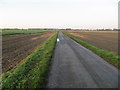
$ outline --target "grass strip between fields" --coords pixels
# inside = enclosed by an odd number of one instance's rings
[[[118,68],[120,68],[120,56],[113,54],[113,53],[106,50],[101,49],[94,46],[88,43],[73,36],[65,32],[62,32],[69,37],[82,45],[87,48],[94,52],[96,54],[103,58],[108,62],[112,64]]]
[[[50,63],[52,57],[52,53],[53,54],[56,43],[57,35],[57,31],[54,36],[48,40],[46,41],[45,42],[41,47],[36,49],[35,52],[34,52],[26,58],[14,69],[8,72],[4,73],[0,76],[2,76],[2,88],[41,88],[45,87],[45,78],[47,77]]]

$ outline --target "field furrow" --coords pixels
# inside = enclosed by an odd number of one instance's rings
[[[52,32],[48,32],[46,33],[31,34],[23,35],[19,35],[7,36],[3,36],[2,45],[3,46],[2,50],[3,54],[2,61],[2,68],[3,72],[9,71],[10,70],[15,67],[18,63],[31,53],[35,50],[35,48],[39,46],[50,37],[53,36],[54,33]],[[33,41],[33,38],[37,38],[35,39]]]

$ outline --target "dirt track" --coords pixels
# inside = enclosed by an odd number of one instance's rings
[[[35,48],[39,46],[46,40],[54,34],[55,33],[50,32],[52,33],[45,33],[33,34],[21,35],[5,36],[3,37],[2,42],[2,47],[3,45],[2,50],[2,72],[5,72],[10,70],[15,67],[18,63],[31,53],[31,52],[35,50]]]
[[[70,34],[78,38],[80,38],[80,39],[85,41],[99,48],[107,50],[116,54],[118,54],[118,32],[116,31],[73,31],[75,32],[71,31],[73,32],[69,32]]]

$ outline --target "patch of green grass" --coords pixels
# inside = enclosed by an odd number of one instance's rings
[[[120,56],[117,55],[113,53],[106,50],[101,49],[94,46],[90,44],[75,37],[65,32],[63,32],[63,33],[72,39],[79,43],[85,47],[89,49],[98,55],[103,58],[110,63],[119,68],[120,68]]]
[[[19,34],[30,34],[39,33],[50,32],[54,32],[51,30],[2,30],[2,36],[12,35]]]
[[[2,34],[2,30],[0,30],[0,37]]]
[[[2,87],[5,88],[41,88],[45,87],[45,78],[46,78],[48,73],[47,73],[49,69],[50,62],[52,57],[52,55],[54,51],[55,46],[57,37],[57,32],[52,38],[48,40],[39,48],[38,48],[30,55],[25,59],[14,69],[8,72],[4,73],[0,76],[2,76]]]

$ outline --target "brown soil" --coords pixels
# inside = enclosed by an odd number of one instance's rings
[[[5,72],[11,70],[13,68],[22,60],[34,51],[36,47],[40,46],[44,41],[48,39],[55,34],[52,32],[48,32],[50,33],[44,33],[34,34],[20,35],[4,36],[3,35],[2,42],[2,72]],[[39,38],[32,40],[33,38],[37,38],[35,37],[39,37]]]
[[[74,36],[78,38],[91,44],[99,48],[107,50],[116,54],[118,54],[118,32],[116,31],[70,31],[69,33]]]
[[[49,33],[46,34],[45,34],[35,37],[31,38],[31,40],[34,40],[42,38],[46,36],[48,36],[49,37],[54,35],[54,32],[53,34]]]

